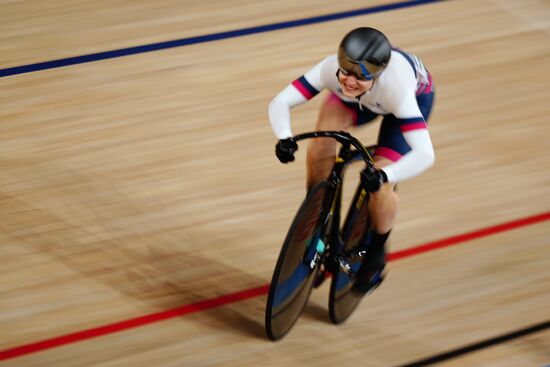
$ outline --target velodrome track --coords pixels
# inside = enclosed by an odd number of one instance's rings
[[[1,5],[0,136],[1,239],[0,280],[0,363],[12,366],[124,366],[331,365],[335,363],[358,363],[369,366],[422,365],[437,363],[450,366],[540,366],[550,363],[549,162],[547,155],[550,42],[550,5],[543,1],[338,2],[308,2],[243,2],[54,2],[42,3],[11,2]],[[400,186],[401,212],[391,240],[392,259],[388,279],[343,326],[330,325],[326,311],[327,285],[315,292],[301,320],[283,341],[271,344],[262,334],[265,293],[283,236],[304,194],[304,148],[293,165],[279,165],[273,154],[274,137],[267,121],[266,106],[276,92],[334,49],[343,34],[361,24],[383,29],[397,46],[420,55],[436,79],[437,99],[430,126],[438,162],[429,172]],[[322,95],[293,111],[294,132],[312,130]],[[352,132],[367,142],[375,140],[376,125]]]

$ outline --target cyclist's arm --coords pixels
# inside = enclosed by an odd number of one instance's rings
[[[274,132],[278,139],[284,139],[293,136],[291,129],[290,108],[306,102],[307,100],[293,85],[289,85],[278,94],[271,102],[269,106],[269,118],[273,132]]]
[[[403,135],[411,150],[397,161],[383,168],[383,169],[387,176],[389,182],[394,183],[415,177],[423,172],[433,165],[435,160],[435,156],[430,136],[427,129],[419,129],[411,131],[404,132]]]
[[[423,172],[433,165],[435,158],[433,147],[426,123],[421,113],[416,100],[414,89],[410,89],[405,95],[401,103],[396,109],[394,114],[397,118],[404,137],[411,150],[397,161],[383,168],[388,178],[389,182],[394,183],[415,177]]]
[[[269,119],[273,130],[278,139],[283,139],[293,136],[291,129],[290,109],[309,100],[319,93],[324,87],[323,74],[328,57],[302,76],[294,81],[280,92],[271,102],[269,106]]]

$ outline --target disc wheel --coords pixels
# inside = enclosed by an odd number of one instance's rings
[[[359,261],[351,264],[352,268],[352,273],[348,274],[337,269],[333,274],[331,284],[329,296],[329,317],[333,323],[338,324],[346,320],[356,308],[362,299],[362,294],[352,291],[356,278],[355,274],[363,264]],[[368,194],[363,190],[359,188],[357,191],[347,216],[342,233],[343,246],[335,251],[340,254],[345,250],[350,250],[368,243],[369,230],[368,209]]]
[[[288,333],[298,319],[306,305],[312,289],[315,276],[319,270],[319,265],[324,255],[324,245],[321,235],[323,223],[328,213],[323,210],[329,186],[328,182],[323,181],[314,186],[307,196],[294,219],[280,252],[274,271],[270,286],[266,308],[265,321],[266,334],[272,340],[279,340]]]

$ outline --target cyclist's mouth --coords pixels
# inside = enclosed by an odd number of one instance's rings
[[[342,86],[344,90],[345,91],[349,93],[354,93],[360,90],[356,87],[352,87],[344,84]]]

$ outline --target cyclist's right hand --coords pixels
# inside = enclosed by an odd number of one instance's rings
[[[287,163],[295,160],[294,154],[298,147],[296,141],[292,138],[285,138],[287,139],[282,139],[276,144],[275,151],[277,157],[281,163]]]

